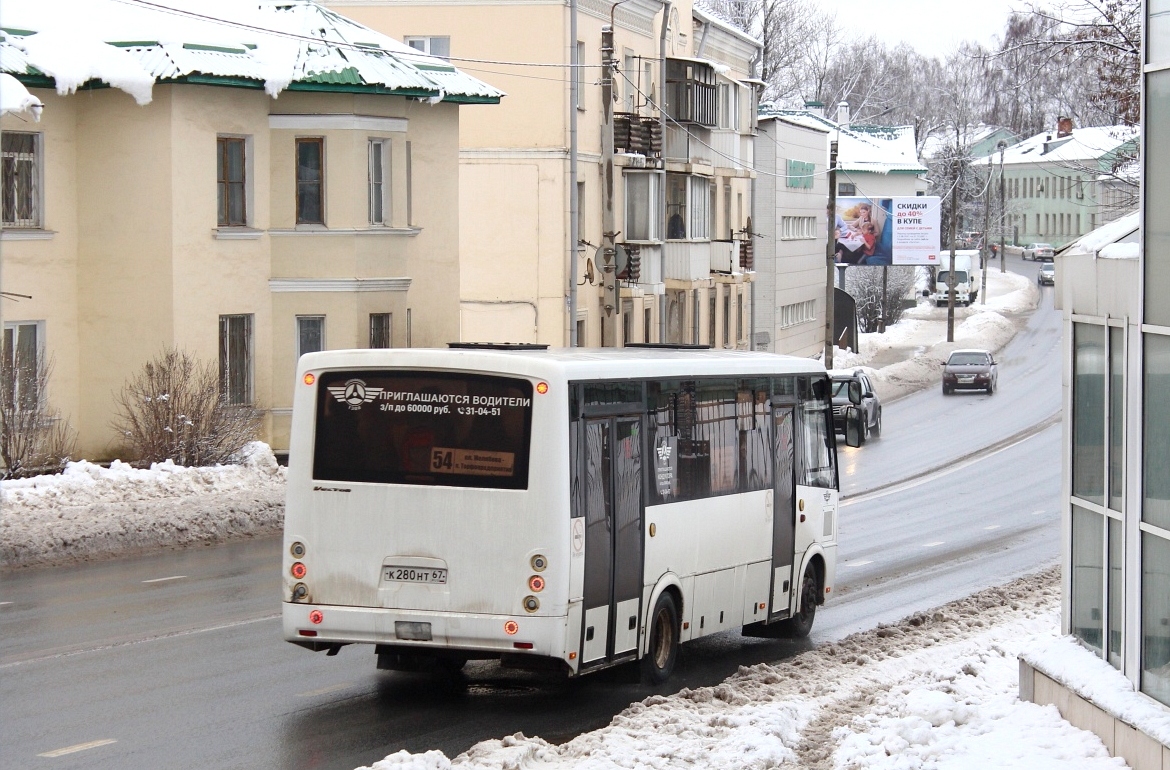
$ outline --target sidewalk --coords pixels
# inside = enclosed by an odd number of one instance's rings
[[[834,352],[833,369],[862,367],[873,382],[882,401],[886,403],[941,381],[941,365],[953,350],[960,348],[979,348],[998,351],[1008,344],[1038,305],[1041,295],[1034,279],[1011,272],[1001,273],[993,263],[988,271],[986,297],[969,307],[955,307],[955,342],[947,343],[947,308],[934,306],[928,299],[920,297],[917,307],[906,311],[902,318],[883,333],[861,333],[858,353],[839,349]]]

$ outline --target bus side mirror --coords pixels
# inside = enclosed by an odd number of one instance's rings
[[[856,381],[850,381],[848,389],[849,401],[854,405],[860,405],[862,402],[862,395],[861,384]]]
[[[846,410],[845,433],[847,447],[861,447],[861,410],[854,406],[849,406]]]

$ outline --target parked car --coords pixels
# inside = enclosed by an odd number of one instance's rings
[[[957,389],[984,390],[989,394],[994,393],[997,387],[997,365],[993,356],[989,351],[978,349],[960,349],[952,352],[944,366],[942,386],[943,395],[949,395]]]
[[[1055,268],[1053,262],[1045,262],[1040,265],[1037,277],[1037,283],[1041,285],[1054,285],[1055,281]]]
[[[851,404],[848,389],[849,383],[856,382],[861,386],[861,402],[858,406],[862,414],[862,422],[861,439],[864,443],[871,435],[880,436],[881,430],[882,410],[880,400],[867,375],[860,369],[852,370],[829,370],[832,383],[832,396],[835,432],[844,434],[846,427],[845,422],[846,410]]]
[[[1023,259],[1028,260],[1048,260],[1050,261],[1054,259],[1054,249],[1051,244],[1040,242],[1035,242],[1027,245],[1023,250]]]

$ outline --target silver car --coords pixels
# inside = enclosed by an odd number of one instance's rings
[[[1035,242],[1027,245],[1023,250],[1023,258],[1027,260],[1054,260],[1054,249],[1051,244],[1040,242]]]
[[[1045,262],[1040,265],[1037,277],[1037,283],[1040,285],[1054,285],[1055,281],[1055,270],[1054,263],[1050,262]]]

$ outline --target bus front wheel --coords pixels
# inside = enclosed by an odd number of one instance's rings
[[[668,591],[664,591],[657,600],[650,620],[648,650],[642,661],[644,675],[653,684],[661,684],[670,677],[677,661],[679,645],[679,621],[678,609],[672,594]]]

